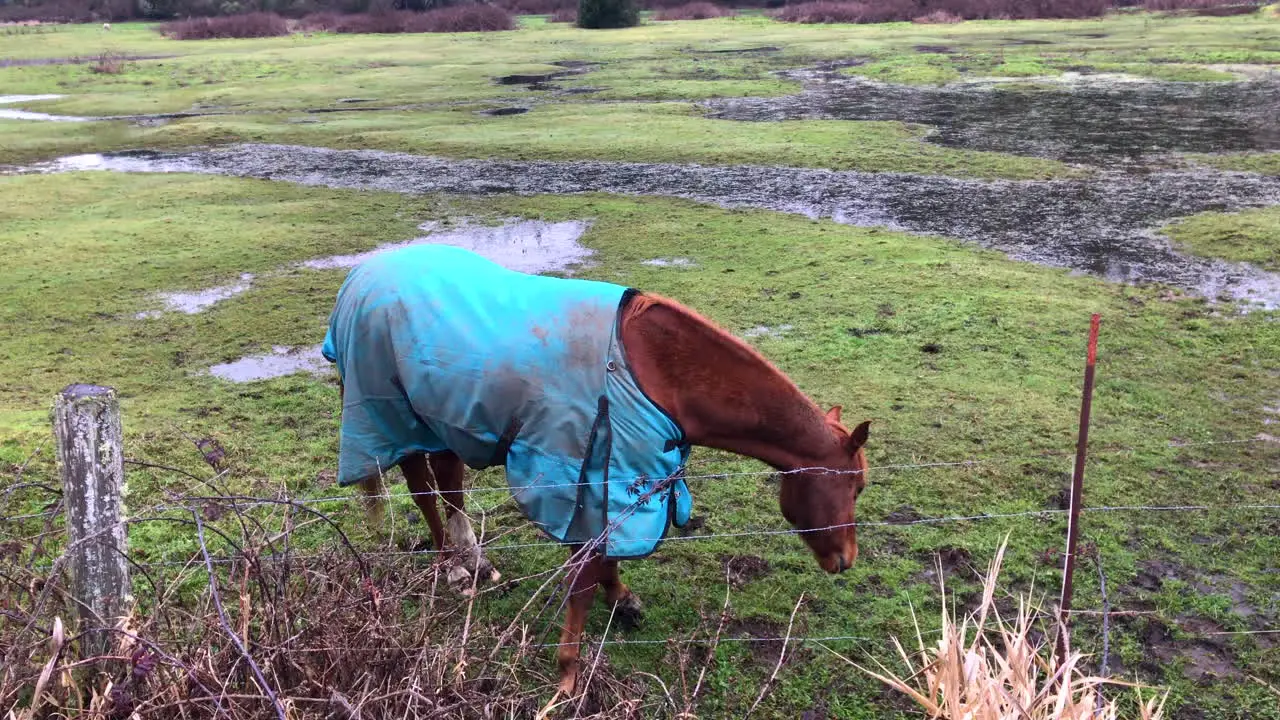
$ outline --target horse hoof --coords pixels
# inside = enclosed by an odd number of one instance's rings
[[[557,693],[566,696],[572,696],[576,682],[576,673],[575,675],[562,678],[557,689]]]
[[[617,620],[623,627],[632,629],[637,628],[642,624],[644,614],[642,602],[632,593],[618,599],[615,608],[615,615]]]
[[[456,565],[448,569],[447,578],[449,585],[456,588],[464,593],[470,590],[471,580],[471,575],[466,568],[460,565]]]

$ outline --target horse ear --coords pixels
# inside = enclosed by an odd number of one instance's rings
[[[865,445],[869,435],[870,420],[861,423],[852,431],[845,442],[845,446],[850,454],[856,453],[859,449]]]
[[[842,407],[838,405],[831,408],[826,414],[826,420],[831,423],[840,424]]]

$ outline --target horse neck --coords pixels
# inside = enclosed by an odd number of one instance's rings
[[[720,449],[760,460],[778,469],[787,470],[808,466],[823,465],[838,457],[838,442],[821,412],[791,381],[753,349],[676,302],[643,294],[635,296],[624,311],[621,328],[622,343],[637,381],[649,397],[681,425],[690,444]]]

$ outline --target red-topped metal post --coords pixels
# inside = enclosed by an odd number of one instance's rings
[[[1064,662],[1068,641],[1073,592],[1073,581],[1079,533],[1079,519],[1082,502],[1082,488],[1085,465],[1100,321],[1100,314],[1093,313],[1091,320],[1081,405],[1077,445],[1070,498],[1069,522],[1063,574],[1062,592],[1059,605],[1061,624],[1057,646],[1059,663]]]

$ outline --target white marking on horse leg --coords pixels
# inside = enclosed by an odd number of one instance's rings
[[[447,525],[448,537],[463,555],[470,555],[470,549],[478,545],[478,541],[467,516],[461,512],[455,512],[448,518]]]
[[[489,560],[485,557],[467,515],[461,512],[456,512],[448,518],[447,527],[448,535],[458,554],[461,565],[468,574],[475,573],[488,576],[490,582],[497,582],[501,576]]]

